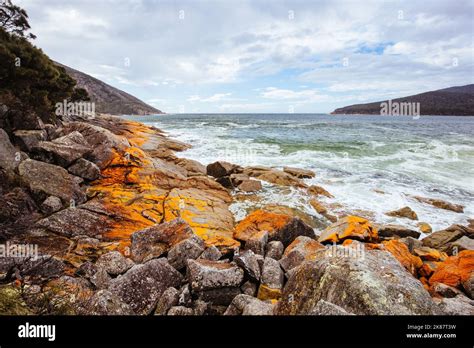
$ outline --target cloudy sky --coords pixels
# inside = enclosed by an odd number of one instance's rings
[[[329,112],[339,106],[398,97],[451,86],[474,83],[474,9],[472,0],[416,1],[373,1],[361,0],[331,1],[264,1],[224,0],[219,1],[91,0],[18,0],[14,2],[27,10],[37,45],[53,59],[94,76],[145,101],[166,112]]]

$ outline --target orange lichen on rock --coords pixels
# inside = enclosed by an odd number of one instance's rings
[[[260,284],[258,291],[257,298],[263,301],[270,300],[278,300],[280,299],[282,294],[282,290],[281,289],[277,289],[271,288],[267,286],[264,284]]]
[[[467,281],[474,272],[474,251],[470,250],[465,250],[460,252],[457,256],[449,256],[444,262],[440,263],[429,280],[429,282],[432,286],[435,283],[442,283],[454,287],[460,287],[463,282]]]
[[[417,248],[414,249],[414,254],[420,257],[422,260],[427,261],[443,261],[447,259],[448,255],[444,252],[442,252],[436,249],[424,246]]]
[[[420,267],[418,271],[419,275],[426,278],[427,279],[429,279],[433,273],[434,273],[438,266],[439,266],[440,262],[432,261],[425,261],[422,266],[423,267]]]
[[[423,263],[420,257],[410,254],[408,247],[404,243],[397,240],[391,240],[387,241],[383,241],[382,243],[385,249],[391,253],[407,270],[415,276],[417,275],[417,270],[422,267]]]
[[[234,238],[241,240],[246,241],[251,238],[257,233],[261,231],[267,231],[270,235],[281,229],[291,221],[291,217],[287,215],[279,214],[266,211],[262,210],[256,210],[250,214],[244,219],[240,222],[239,222],[235,228]]]
[[[322,233],[319,239],[319,242],[328,242],[337,243],[346,239],[353,239],[361,241],[372,242],[378,240],[378,234],[376,229],[372,226],[368,220],[357,216],[350,215],[343,218],[327,227]]]

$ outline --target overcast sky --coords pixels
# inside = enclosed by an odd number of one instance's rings
[[[474,83],[474,0],[416,1],[252,1],[222,0],[218,1],[86,0],[13,0],[28,11],[33,33],[38,36],[34,43],[53,59],[98,78],[141,99],[166,112],[329,112],[340,106],[398,97],[451,86]]]

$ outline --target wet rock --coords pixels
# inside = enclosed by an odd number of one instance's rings
[[[407,218],[413,220],[418,220],[417,214],[410,208],[410,207],[406,206],[402,208],[394,211],[387,212],[386,215],[396,217],[400,217]]]
[[[422,266],[423,262],[419,257],[412,255],[409,251],[408,247],[403,243],[397,240],[386,241],[382,242],[384,249],[391,253],[405,268],[408,271],[415,276],[417,275],[417,270]]]
[[[205,245],[203,240],[197,236],[194,235],[189,238],[181,241],[172,246],[168,253],[167,257],[170,264],[178,270],[183,269],[186,265],[187,259],[196,259],[203,253]]]
[[[267,303],[253,297],[243,294],[236,296],[232,302],[225,311],[224,315],[228,316],[243,315],[273,315],[273,306],[269,303]]]
[[[389,238],[395,237],[396,238],[400,238],[411,237],[417,239],[420,237],[421,233],[417,231],[410,229],[400,225],[389,224],[389,225],[376,226],[378,227],[378,234],[380,237]]]
[[[22,150],[28,152],[41,141],[45,141],[49,138],[46,130],[18,130],[14,131],[15,141]]]
[[[355,314],[349,313],[345,310],[345,309],[330,302],[328,302],[324,300],[320,300],[310,312],[309,314],[312,315],[333,315],[337,316],[346,315],[353,315]]]
[[[435,199],[416,196],[414,198],[419,201],[423,203],[429,204],[438,208],[453,211],[459,213],[463,213],[465,208],[461,205],[451,203],[444,201],[440,199]]]
[[[321,252],[326,250],[324,246],[317,241],[308,237],[303,236],[299,236],[287,247],[280,261],[282,268],[287,272],[294,268],[298,266],[302,263],[307,260],[312,260],[316,259]]]
[[[182,275],[171,266],[165,258],[151,260],[143,264],[139,264],[134,266],[124,274],[112,280],[108,289],[120,298],[124,302],[128,304],[136,314],[150,314],[155,307],[158,300],[166,289],[170,287],[175,287],[180,285],[183,279]]]
[[[128,270],[134,265],[133,261],[123,256],[120,252],[116,251],[112,251],[107,253],[100,256],[95,265],[100,268],[104,268],[107,273],[113,276],[116,276],[120,274],[124,273]]]
[[[458,229],[456,224],[444,230],[438,231],[432,233],[428,236],[422,239],[423,245],[443,251],[448,251],[451,243],[461,238],[466,233],[462,229]]]
[[[283,171],[291,175],[301,179],[307,178],[311,178],[315,177],[315,173],[313,171],[304,169],[289,167],[283,167]]]
[[[183,219],[176,219],[170,222],[155,225],[136,232],[131,235],[131,253],[132,259],[136,262],[144,262],[153,258],[157,258],[169,250],[171,247],[184,240],[192,237],[194,233],[188,224]]]
[[[63,204],[61,201],[61,199],[55,196],[50,196],[44,200],[42,204],[41,202],[40,208],[43,213],[47,215],[50,215],[62,209],[63,208]]]
[[[373,227],[368,220],[360,217],[350,215],[343,218],[327,227],[321,234],[319,238],[319,243],[327,242],[336,243],[341,242],[346,239],[351,239],[368,242],[373,242],[378,240],[378,234],[376,228]]]
[[[85,303],[84,307],[79,314],[90,315],[132,315],[133,313],[132,309],[126,304],[121,301],[119,297],[107,290],[99,290]]]
[[[260,181],[256,180],[244,180],[238,185],[238,189],[241,191],[248,192],[255,192],[261,190],[262,190],[262,185]]]
[[[213,289],[194,292],[198,298],[202,301],[209,303],[214,306],[228,306],[235,297],[242,293],[239,287],[225,287],[223,288],[219,288]]]
[[[68,171],[72,174],[85,179],[88,180],[92,180],[90,181],[97,179],[100,175],[100,171],[99,167],[95,164],[94,163],[82,158],[80,158],[73,164],[68,168]]]
[[[461,252],[456,256],[449,256],[444,262],[440,263],[429,280],[429,284],[442,283],[457,288],[461,288],[463,284],[468,281],[474,272],[474,251],[466,250]]]
[[[188,260],[188,278],[193,291],[199,291],[219,288],[228,287],[239,287],[243,279],[244,273],[238,266],[227,263],[200,259],[202,260]]]
[[[463,315],[474,316],[474,301],[461,294],[455,297],[449,298],[435,299],[444,315]]]
[[[310,237],[314,237],[314,230],[300,219],[286,215],[273,213],[262,210],[256,210],[250,214],[238,224],[235,228],[234,238],[246,242],[263,231],[268,231],[268,240],[271,241],[277,240],[282,242],[285,246],[291,243],[298,236],[302,235]]]
[[[248,176],[257,178],[257,179],[278,185],[285,186],[306,187],[306,185],[299,179],[283,171],[271,168],[264,167],[260,166],[256,166],[252,167],[247,167],[243,169],[243,174]]]
[[[438,308],[420,282],[407,272],[391,254],[385,251],[375,250],[367,250],[362,258],[350,257],[336,257],[327,255],[314,261],[306,261],[293,273],[284,288],[282,298],[276,307],[276,313],[281,315],[308,314],[321,299],[341,307],[348,312],[356,314],[383,315],[422,314],[429,315],[441,313]],[[336,248],[343,252],[344,247],[338,246]]]
[[[269,257],[276,260],[280,260],[283,255],[284,249],[283,243],[279,241],[270,241],[266,246],[265,257]]]
[[[227,176],[228,176],[234,173],[238,167],[239,166],[223,161],[218,161],[207,165],[207,166],[206,170],[208,175],[212,176],[216,178],[221,178]]]
[[[234,257],[234,261],[237,265],[243,269],[246,276],[253,280],[258,282],[260,279],[260,268],[256,256],[252,250],[247,250],[242,253]]]
[[[321,203],[315,199],[311,199],[309,203],[310,203],[312,207],[316,210],[317,213],[323,216],[327,219],[332,222],[336,222],[337,221],[337,217],[333,215],[330,214],[325,206]]]
[[[157,306],[155,310],[155,315],[166,315],[169,309],[178,304],[179,296],[179,292],[176,288],[172,287],[166,289],[161,296],[158,301]]]
[[[60,198],[65,204],[69,204],[73,200],[77,205],[86,201],[86,197],[77,184],[72,179],[68,172],[61,167],[38,161],[28,159],[20,163],[18,168],[21,179],[34,195],[38,197],[38,199],[43,200],[48,196],[55,196]]]
[[[311,185],[308,189],[308,194],[315,196],[319,196],[320,195],[325,196],[329,198],[333,198],[334,196],[329,193],[328,191],[321,187],[316,185]]]
[[[192,308],[188,308],[183,306],[175,306],[170,308],[167,315],[172,316],[190,316],[194,315],[194,311]]]
[[[219,260],[222,256],[222,254],[217,247],[216,247],[212,245],[204,250],[204,251],[199,257],[200,259],[204,259],[208,260],[215,261]]]
[[[249,281],[246,281],[240,288],[242,293],[250,296],[255,297],[257,294],[257,284],[253,283]]]

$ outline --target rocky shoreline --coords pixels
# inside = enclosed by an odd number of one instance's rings
[[[4,253],[0,259],[0,314],[166,315],[350,315],[437,314],[474,315],[474,222],[466,226],[454,225],[435,232],[424,222],[415,230],[396,225],[379,225],[364,216],[338,216],[331,211],[331,207],[318,201],[319,196],[333,197],[323,187],[305,185],[304,179],[317,175],[311,171],[295,168],[242,167],[218,160],[207,166],[176,155],[190,146],[168,137],[158,129],[109,115],[98,115],[92,118],[70,117],[55,124],[44,124],[34,116],[26,117],[11,128],[0,129],[0,168],[1,182],[0,211],[1,241]],[[262,189],[262,182],[306,191],[322,222],[315,226],[305,214],[279,204],[252,210],[237,224],[229,208],[234,200],[257,199],[255,193]],[[462,206],[424,197],[413,197],[419,201],[443,209],[462,212]],[[36,246],[38,255],[34,257],[13,254],[13,248],[22,245]],[[386,214],[417,220],[417,216],[408,206]]]

